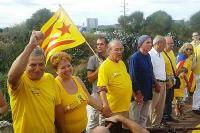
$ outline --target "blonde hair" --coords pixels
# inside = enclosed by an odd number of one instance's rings
[[[179,48],[179,53],[184,53],[186,50],[188,46],[192,46],[192,50],[193,48],[192,44],[188,43],[184,43],[180,49]]]
[[[50,61],[54,69],[58,69],[57,68],[59,64],[62,60],[67,61],[71,63],[71,59],[70,55],[64,52],[59,52],[57,53],[50,58]]]

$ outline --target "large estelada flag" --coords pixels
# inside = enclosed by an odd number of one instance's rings
[[[67,14],[62,7],[60,7],[57,12],[55,12],[53,16],[42,26],[41,30],[43,33],[45,37],[45,38],[41,46],[45,52],[46,56],[47,56],[46,61],[48,61],[51,56],[56,53],[60,51],[75,47],[85,42],[85,39],[79,31],[77,27],[75,26],[70,18]]]

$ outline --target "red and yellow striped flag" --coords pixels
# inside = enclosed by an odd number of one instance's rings
[[[85,42],[85,39],[79,31],[77,27],[75,26],[70,18],[61,6],[56,13],[42,26],[41,30],[43,33],[45,37],[45,38],[41,46],[45,52],[46,56],[47,56],[46,61],[47,62],[50,57],[54,54],[60,51],[78,46]]]

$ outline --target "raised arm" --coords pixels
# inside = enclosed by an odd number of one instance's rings
[[[15,90],[18,86],[19,84],[19,80],[25,70],[26,67],[31,53],[32,53],[33,49],[41,43],[43,39],[43,35],[42,32],[38,31],[33,31],[31,35],[29,43],[27,45],[24,50],[17,58],[13,63],[8,73],[8,82],[11,87],[11,89]]]

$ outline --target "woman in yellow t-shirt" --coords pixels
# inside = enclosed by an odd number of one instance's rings
[[[174,90],[174,95],[176,104],[175,107],[175,111],[178,118],[183,118],[183,114],[184,100],[187,96],[186,96],[189,91],[191,87],[191,83],[189,82],[191,69],[192,67],[192,56],[191,56],[193,53],[193,47],[190,43],[186,43],[180,48],[179,53],[177,59],[177,71],[180,71],[181,73],[179,75],[181,83],[180,88]]]
[[[72,76],[73,72],[73,68],[71,64],[71,59],[69,55],[67,53],[63,52],[59,52],[51,57],[51,62],[54,69],[55,69],[58,76],[56,77],[56,81],[60,89],[61,103],[63,106],[65,113],[65,129],[67,133],[81,133],[85,130],[87,123],[87,116],[86,105],[88,104],[92,106],[98,110],[102,110],[102,105],[93,99],[89,94],[84,84],[81,79],[75,76]]]

